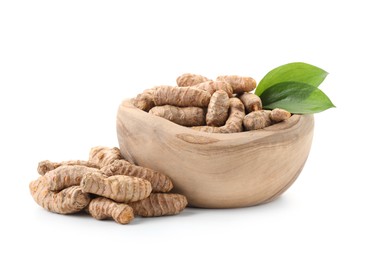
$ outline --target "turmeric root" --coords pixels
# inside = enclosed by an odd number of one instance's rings
[[[185,126],[200,126],[205,124],[205,112],[203,108],[197,107],[179,107],[168,105],[163,106],[157,106],[152,108],[149,113],[166,119],[180,125]]]
[[[151,88],[153,89],[147,89],[142,93],[137,95],[137,97],[132,100],[132,102],[134,105],[136,107],[144,111],[148,112],[151,108],[155,106],[153,99],[155,88]]]
[[[229,97],[232,97],[233,93],[233,90],[230,84],[224,81],[208,81],[192,86],[192,88],[194,88],[206,91],[213,95],[215,91],[221,90],[225,91],[227,93]]]
[[[271,111],[270,116],[271,120],[276,123],[279,122],[283,121],[291,117],[291,113],[286,110],[277,108],[276,108]]]
[[[117,203],[109,199],[100,197],[94,199],[89,203],[88,210],[89,214],[96,219],[100,220],[104,219],[111,218],[120,224],[127,224],[131,222],[134,218],[133,209],[126,204],[122,203]]]
[[[183,88],[167,86],[161,86],[157,87],[154,93],[154,102],[156,106],[169,105],[184,107],[192,106],[195,107],[206,107],[208,106],[211,95],[207,92],[199,89],[188,87]]]
[[[150,217],[168,215],[174,215],[179,213],[186,207],[188,203],[186,197],[182,195],[178,194],[166,193],[153,193],[147,198],[136,202],[128,203],[133,209],[135,215],[146,217]]]
[[[209,80],[209,79],[201,75],[188,73],[186,73],[179,76],[176,81],[178,86],[181,87],[186,87],[195,85]]]
[[[69,214],[81,211],[84,208],[88,205],[90,201],[90,197],[87,193],[83,193],[82,189],[78,186],[73,186],[65,189],[59,192],[49,191],[46,185],[46,180],[43,176],[31,182],[29,186],[31,194],[37,204],[49,211],[61,214]]]
[[[234,93],[239,94],[240,94],[244,92],[249,92],[255,89],[256,87],[256,82],[253,78],[249,77],[243,77],[235,75],[227,75],[225,76],[218,76],[216,80],[221,81],[225,81],[230,84],[232,88]]]
[[[244,105],[245,109],[246,109],[246,113],[249,113],[253,111],[262,110],[262,102],[259,96],[256,95],[252,93],[250,93],[244,92],[240,97],[240,99]]]
[[[230,104],[229,98],[226,92],[222,90],[217,90],[212,96],[209,104],[208,107],[206,118],[206,122],[208,126],[214,126],[218,127],[224,125],[228,117],[229,104]]]
[[[171,190],[173,186],[171,179],[167,176],[161,173],[155,171],[148,168],[137,166],[130,163],[125,160],[116,160],[110,165],[104,167],[100,170],[107,176],[120,175],[124,175],[136,177],[144,179],[150,182],[152,187],[152,192],[167,192]]]
[[[264,128],[271,125],[272,123],[270,117],[271,111],[267,110],[257,110],[259,111],[254,111],[248,114],[244,117],[243,123],[244,127],[247,131],[252,130],[256,130]]]
[[[105,166],[110,164],[116,160],[121,159],[123,159],[120,150],[116,147],[111,148],[102,146],[96,146],[98,147],[93,147],[90,151],[89,157],[89,161],[94,164],[99,168],[101,168]]]
[[[80,185],[81,180],[85,174],[94,172],[101,173],[99,169],[87,167],[82,165],[65,165],[57,168],[46,173],[44,176],[46,180],[46,185],[48,190],[55,191],[59,191],[68,187],[73,186]]]
[[[74,160],[59,162],[52,162],[48,160],[44,160],[44,161],[39,162],[37,170],[40,175],[44,175],[45,174],[49,171],[53,170],[61,166],[66,165],[71,165],[71,166],[75,165],[79,165],[93,168],[97,168],[97,165],[89,161],[79,160]]]
[[[243,103],[237,98],[230,98],[230,109],[229,116],[224,126],[219,127],[207,126],[203,126],[193,127],[191,128],[200,131],[211,133],[230,133],[241,132],[243,129],[242,123],[245,115],[245,111]]]
[[[222,133],[230,133],[241,132],[243,129],[242,125],[243,119],[245,115],[245,109],[243,103],[237,98],[231,98],[230,101],[230,112],[229,117],[226,122],[224,126],[222,128]]]
[[[141,200],[149,196],[152,190],[150,182],[146,180],[135,177],[128,176],[122,175],[117,175],[109,177],[102,174],[93,173],[89,173],[84,176],[81,181],[81,187],[84,192],[90,193],[102,196],[113,200],[117,202],[129,202]]]

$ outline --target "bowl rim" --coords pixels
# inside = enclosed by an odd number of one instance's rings
[[[119,106],[117,116],[117,120],[118,122],[121,109],[130,109],[129,111],[133,112],[138,117],[150,124],[154,127],[173,134],[187,142],[200,144],[218,141],[230,141],[237,140],[242,143],[243,139],[255,140],[260,139],[274,135],[280,135],[285,134],[297,128],[306,121],[313,121],[313,114],[293,114],[289,119],[258,130],[245,131],[237,133],[209,133],[195,130],[189,127],[182,126],[161,117],[153,115],[134,106],[132,102],[133,99],[124,99]]]

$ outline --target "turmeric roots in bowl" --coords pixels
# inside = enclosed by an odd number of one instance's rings
[[[271,201],[280,196],[294,182],[301,171],[307,158],[312,142],[314,120],[312,115],[294,115],[283,109],[263,110],[263,101],[252,92],[256,86],[255,80],[250,77],[230,76],[220,76],[214,81],[202,76],[193,74],[184,74],[177,78],[177,86],[159,86],[148,89],[131,100],[124,100],[119,107],[117,114],[117,134],[119,146],[124,157],[134,163],[164,173],[172,179],[174,186],[173,191],[185,195],[190,206],[206,208],[228,208],[252,206]]]
[[[133,99],[134,106],[153,115],[161,117],[183,126],[190,127],[195,130],[211,133],[235,133],[244,131],[257,130],[285,120],[291,117],[291,113],[283,109],[263,110],[261,98],[251,92],[256,88],[256,81],[250,77],[242,77],[234,75],[230,76],[220,76],[214,81],[200,75],[186,73],[177,78],[177,86],[159,86],[146,90]]]

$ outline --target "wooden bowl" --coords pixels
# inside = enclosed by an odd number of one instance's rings
[[[280,196],[296,179],[303,168],[308,156],[312,142],[314,122],[313,115],[294,115],[289,119],[261,130],[230,134],[215,134],[196,131],[186,127],[180,126],[167,120],[147,113],[133,106],[129,100],[125,100],[120,106],[117,115],[117,132],[120,149],[124,157],[135,164],[153,169],[168,175],[172,179],[174,186],[173,192],[184,194],[187,198],[190,206],[209,208],[227,208],[251,206],[269,202]]]

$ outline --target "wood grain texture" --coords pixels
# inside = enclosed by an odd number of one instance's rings
[[[117,132],[119,144],[122,154],[126,159],[139,165],[150,168],[168,175],[173,181],[174,187],[172,191],[186,196],[190,206],[209,208],[228,208],[250,206],[256,205],[274,200],[284,192],[294,182],[301,171],[308,156],[312,142],[314,123],[314,115],[294,115],[286,121],[273,125],[261,130],[229,134],[216,134],[201,132],[177,125],[167,120],[149,114],[134,107],[129,101],[125,100],[119,107],[117,115]]]

